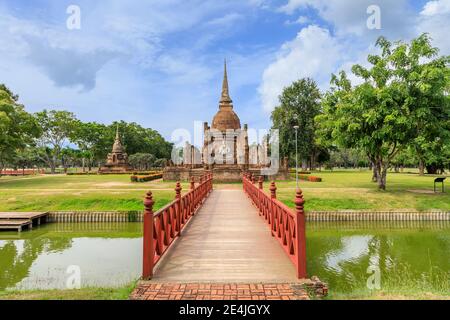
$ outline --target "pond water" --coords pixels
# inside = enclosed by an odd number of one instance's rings
[[[449,291],[450,267],[450,222],[418,223],[335,223],[308,223],[307,237],[308,269],[310,275],[317,275],[320,279],[329,283],[330,291],[341,292],[350,292],[367,289],[368,278],[376,286],[379,278],[381,288],[404,286],[420,286],[425,290]],[[75,274],[79,272],[82,287],[117,287],[126,285],[140,277],[142,254],[141,223],[118,224],[49,224],[21,234],[13,233],[0,233],[0,290],[11,289],[23,290],[28,289],[65,289]]]

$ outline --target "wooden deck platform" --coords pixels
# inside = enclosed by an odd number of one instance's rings
[[[32,229],[34,225],[39,225],[44,222],[46,222],[46,220],[48,213],[40,212],[0,212],[0,230],[16,230],[20,233],[26,226],[28,229]]]
[[[225,283],[229,282],[252,283],[262,282],[267,283],[298,283],[294,266],[278,242],[271,236],[270,229],[259,215],[257,210],[241,190],[214,190],[203,206],[185,229],[180,237],[157,267],[152,282],[161,283],[179,283],[206,282]]]

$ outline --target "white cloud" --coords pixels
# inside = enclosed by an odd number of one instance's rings
[[[298,25],[303,25],[307,24],[311,22],[310,18],[306,16],[301,16],[297,18],[298,19],[293,21],[287,20],[285,24],[289,25],[300,24]]]
[[[289,15],[303,10],[309,7],[315,9],[320,17],[333,25],[337,34],[342,35],[349,34],[368,37],[374,36],[378,36],[382,33],[388,33],[394,36],[406,33],[410,26],[407,22],[412,20],[412,11],[407,0],[379,0],[375,1],[371,0],[290,0],[278,10]],[[381,10],[382,29],[379,33],[367,28],[367,20],[369,16],[367,13],[367,8],[374,4],[379,6]]]
[[[286,42],[281,48],[275,61],[266,68],[259,90],[264,111],[271,111],[278,103],[278,97],[282,92],[283,88],[289,85],[294,81],[304,77],[312,77],[317,81],[322,90],[326,90],[329,86],[330,74],[342,70],[346,71],[351,81],[356,84],[362,81],[351,73],[351,67],[355,64],[368,65],[367,56],[378,52],[374,45],[376,37],[383,35],[392,40],[403,40],[408,41],[424,32],[429,32],[433,40],[433,44],[441,49],[441,54],[450,54],[450,44],[448,40],[450,15],[450,0],[428,1],[421,12],[413,13],[408,2],[404,0],[393,1],[387,0],[379,0],[374,2],[382,8],[382,30],[373,32],[366,27],[366,20],[368,16],[366,10],[369,5],[374,4],[373,0],[288,0],[288,2],[278,10],[290,15],[297,13],[302,14],[302,10],[309,8],[315,9],[320,18],[331,24],[330,32],[326,27],[310,26],[302,30],[294,40]]]
[[[433,45],[439,48],[441,54],[450,55],[450,44],[448,40],[450,31],[450,27],[449,23],[450,19],[450,0],[440,0],[438,1],[430,1],[426,3],[418,19],[419,21],[416,27],[416,33],[419,34],[425,32],[429,33],[433,40]]]
[[[237,21],[243,19],[244,17],[243,15],[236,13],[230,13],[221,17],[210,20],[207,24],[210,26],[216,27],[217,26],[226,26],[226,27],[230,26]]]
[[[450,0],[437,0],[435,1],[430,1],[426,3],[421,13],[421,15],[428,16],[441,15],[450,13]]]
[[[278,104],[278,97],[281,93],[284,87],[288,86],[294,81],[304,77],[309,77],[313,78],[322,86],[326,85],[329,80],[330,74],[335,72],[336,66],[340,60],[343,54],[342,47],[336,39],[332,37],[327,29],[313,25],[301,30],[295,39],[284,44],[281,49],[275,62],[268,66],[264,72],[262,83],[259,89],[263,105],[264,111],[269,112]]]

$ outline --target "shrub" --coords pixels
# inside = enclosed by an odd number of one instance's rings
[[[314,176],[308,175],[299,175],[299,179],[304,181],[315,182],[322,182],[322,178]]]
[[[96,172],[69,172],[71,173],[67,173],[66,175],[71,176],[75,176],[92,175],[98,175],[98,173]]]
[[[160,179],[163,177],[162,173],[159,173],[155,174],[142,176],[136,175],[132,175],[130,178],[132,183],[133,182],[147,182],[155,180]]]

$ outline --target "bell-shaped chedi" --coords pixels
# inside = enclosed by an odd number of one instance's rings
[[[226,60],[225,62],[224,67],[224,74],[221,97],[219,105],[219,110],[213,119],[212,125],[212,129],[223,131],[230,130],[236,130],[241,129],[241,124],[239,118],[233,109],[233,102],[229,95],[229,91]]]
[[[119,127],[117,125],[115,141],[112,148],[112,153],[108,154],[105,166],[98,171],[101,173],[115,173],[128,172],[133,170],[131,166],[129,166],[128,161],[128,156],[122,144],[120,137],[119,131]]]

